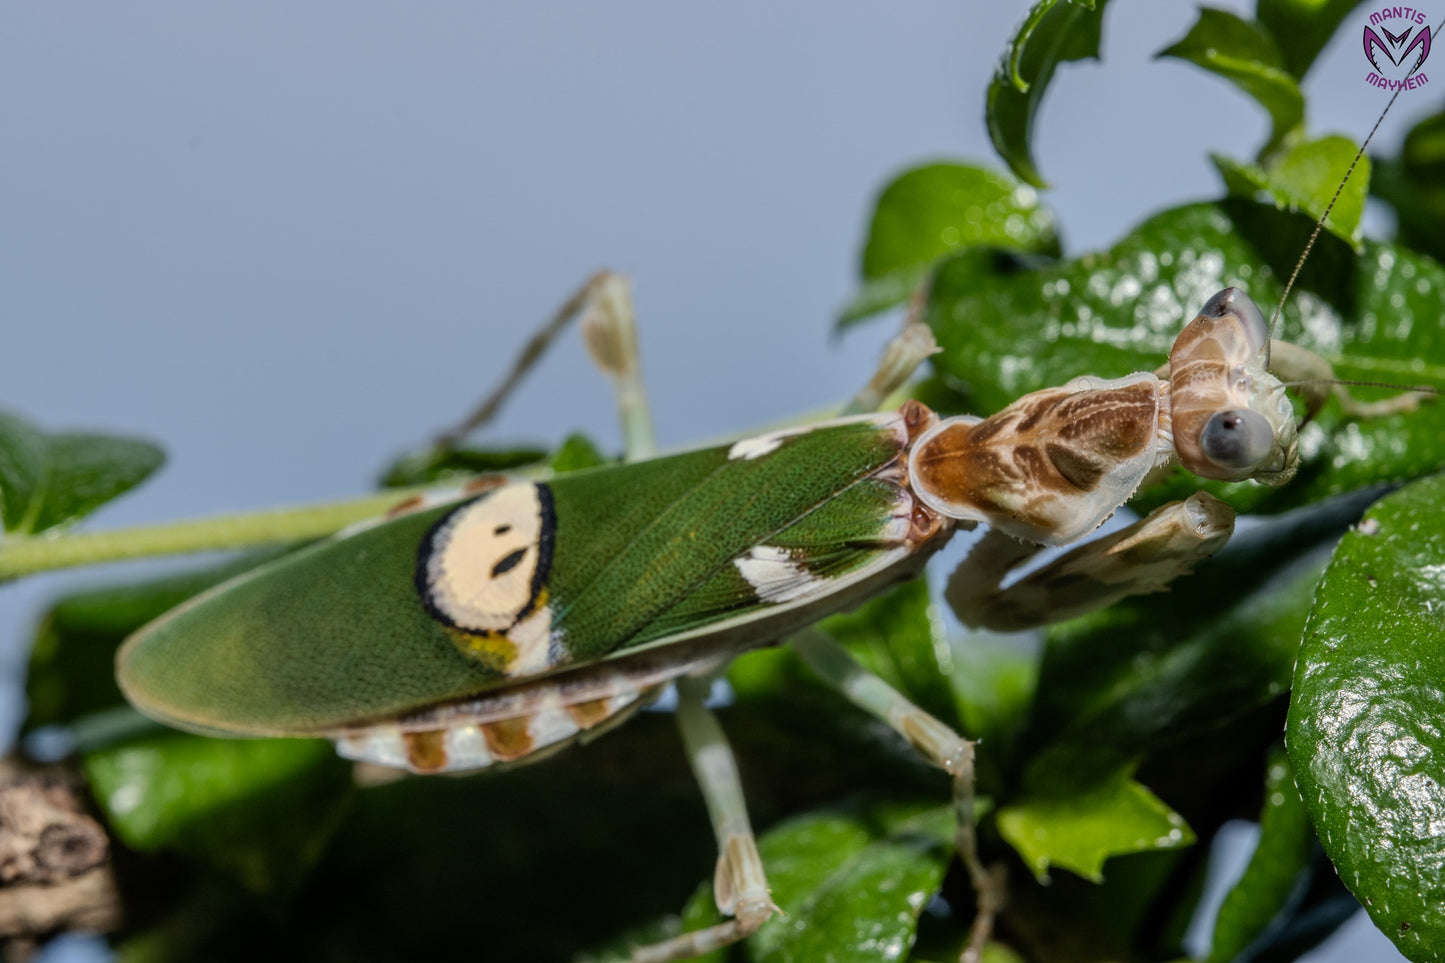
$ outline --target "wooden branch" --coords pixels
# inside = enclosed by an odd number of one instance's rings
[[[57,766],[34,770],[11,758],[0,763],[0,937],[16,951],[49,934],[73,930],[104,932],[117,928],[121,920],[120,898],[112,870],[108,837],[99,823],[84,812],[79,796],[79,778]]]

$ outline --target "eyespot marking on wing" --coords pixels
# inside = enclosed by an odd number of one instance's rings
[[[490,491],[441,517],[420,544],[415,585],[428,612],[446,627],[450,636],[463,654],[507,675],[526,675],[550,667],[551,619],[546,583],[550,568],[556,525],[550,490],[543,484],[514,484]]]

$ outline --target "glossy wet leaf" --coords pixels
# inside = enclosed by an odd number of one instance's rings
[[[1279,209],[1302,211],[1317,220],[1324,212],[1333,193],[1354,161],[1358,145],[1343,137],[1333,136],[1297,144],[1267,166],[1239,163],[1218,155],[1211,158],[1233,193],[1252,196],[1254,192],[1264,192]],[[1361,226],[1370,177],[1369,157],[1361,158],[1339,194],[1325,223],[1326,229],[1351,245],[1360,248]]]
[[[1200,9],[1198,20],[1184,37],[1158,54],[1162,57],[1173,57],[1193,63],[1230,81],[1266,109],[1271,118],[1271,132],[1263,152],[1267,153],[1282,144],[1290,133],[1303,123],[1304,99],[1295,77],[1286,69],[1284,56],[1274,37],[1259,24],[1245,20],[1231,12],[1206,7]]]
[[[944,254],[964,246],[990,246],[1022,251],[1057,252],[1058,243],[1053,216],[1032,188],[1001,172],[969,164],[939,162],[907,170],[886,187],[878,198],[862,257],[861,274],[866,279],[878,278],[899,270],[931,263]]]
[[[788,915],[768,921],[747,943],[746,955],[750,963],[808,963],[820,960],[863,963],[903,958],[913,941],[920,913],[940,884],[952,855],[953,817],[950,806],[893,802],[857,802],[790,819],[759,837],[759,850],[766,868],[773,899]],[[687,930],[717,921],[710,886],[704,886],[694,898],[683,921]]]
[[[1397,157],[1374,161],[1374,174],[1370,189],[1394,208],[1400,241],[1439,260],[1445,260],[1445,112],[1439,112],[1425,118],[1409,131]]]
[[[1101,772],[1131,772],[1139,759],[1154,759],[1151,780],[1174,758],[1185,739],[1217,739],[1220,727],[1245,718],[1286,693],[1298,641],[1326,550],[1343,527],[1358,517],[1363,499],[1333,503],[1307,515],[1275,520],[1242,535],[1194,576],[1176,581],[1170,593],[1140,598],[1050,629],[1029,728],[1022,739],[1024,800],[1043,799],[1058,827],[1025,854],[1038,859],[1045,845],[1066,846],[1072,829],[1065,818],[1066,803]],[[1193,801],[1203,762],[1196,754],[1185,766],[1183,785],[1175,779],[1169,800]],[[1008,840],[1016,846],[1028,844],[1023,829],[1015,826]]]
[[[1131,599],[1109,609],[1050,628],[1025,745],[1032,751],[1029,771],[1043,776],[1054,766],[1077,765],[1088,758],[1105,770],[1212,729],[1285,693],[1291,678],[1299,639],[1326,552],[1368,501],[1363,498],[1337,501],[1307,514],[1272,521],[1236,536],[1217,557],[1200,565],[1195,575],[1177,580],[1169,592]]]
[[[1096,882],[1101,880],[1104,862],[1113,856],[1181,847],[1195,842],[1193,832],[1173,810],[1131,777],[1132,767],[1124,767],[1101,777],[1097,771],[1050,774],[1053,785],[1026,792],[996,813],[999,832],[1041,881],[1053,866],[1063,868]]]
[[[1039,188],[1047,186],[1034,161],[1032,141],[1034,124],[1046,91],[1059,64],[1098,57],[1105,0],[1037,0],[1010,43],[988,87],[986,102],[986,124],[995,149],[1020,179]]]
[[[88,432],[48,432],[17,416],[0,411],[0,521],[6,534],[33,535],[72,523],[147,479],[165,461],[163,451],[151,442],[135,438]]]
[[[1287,69],[1298,79],[1304,76],[1345,17],[1360,4],[1361,0],[1259,0],[1256,7],[1256,17],[1277,41]]]
[[[905,302],[925,279],[927,270],[940,256],[963,247],[984,246],[1057,254],[1059,246],[1052,213],[1041,204],[1034,189],[1001,172],[966,164],[941,162],[910,169],[889,183],[878,196],[862,256],[861,271],[864,287],[839,314],[842,326]]]
[[[1243,874],[1227,895],[1215,922],[1208,963],[1229,963],[1261,939],[1295,897],[1303,897],[1299,885],[1315,857],[1315,836],[1295,785],[1294,774],[1281,747],[1271,757],[1265,779],[1265,797],[1259,820],[1260,832],[1258,844]]]
[[[82,763],[86,777],[113,830],[128,846],[143,852],[177,848],[229,878],[245,890],[259,895],[284,897],[299,886],[335,827],[350,790],[349,765],[337,758],[329,742],[313,740],[223,740],[161,731],[89,753]]]
[[[1445,714],[1445,502],[1445,477],[1437,476],[1412,485],[1380,501],[1341,542],[1319,588],[1300,651],[1288,721],[1287,742],[1303,800],[1323,844],[1343,879],[1382,931],[1412,960],[1429,960],[1445,941],[1445,863],[1438,828],[1445,820],[1445,737],[1439,721]]]
[[[1244,288],[1268,316],[1312,226],[1307,219],[1247,201],[1179,207],[1150,217],[1109,249],[1045,267],[985,251],[968,251],[943,259],[936,273],[926,317],[944,351],[931,360],[936,372],[959,393],[954,408],[987,415],[1025,393],[1085,375],[1112,378],[1161,365],[1176,335],[1209,297],[1228,284]],[[1445,273],[1437,262],[1395,245],[1368,242],[1357,259],[1343,243],[1322,235],[1284,312],[1279,336],[1321,354],[1346,379],[1445,385]],[[1331,404],[1302,435],[1300,475],[1276,490],[1253,484],[1204,486],[1242,511],[1278,511],[1368,485],[1417,477],[1445,466],[1445,405],[1426,404],[1407,414],[1346,422]],[[1146,506],[1202,486],[1181,473],[1176,484],[1162,488]],[[1377,390],[1365,398],[1393,394]]]

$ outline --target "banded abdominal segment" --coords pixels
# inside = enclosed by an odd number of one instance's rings
[[[424,774],[475,770],[522,760],[534,762],[566,747],[602,733],[623,722],[657,695],[657,689],[625,689],[613,695],[567,704],[556,698],[544,700],[524,714],[481,721],[467,719],[464,712],[455,712],[445,725],[433,720],[433,728],[411,728],[421,720],[405,719],[334,737],[338,753],[344,757]]]
[[[457,772],[539,760],[567,746],[586,741],[615,727],[652,701],[666,683],[682,673],[714,669],[739,650],[705,639],[680,644],[678,652],[648,649],[448,703],[432,706],[389,719],[329,733],[343,757],[422,773]]]

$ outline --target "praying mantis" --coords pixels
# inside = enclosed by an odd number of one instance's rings
[[[673,478],[683,462],[650,461],[625,289],[610,275],[587,285],[579,301],[591,304],[589,336],[622,386],[629,454],[637,464],[604,468],[591,475],[516,483],[488,477],[453,493],[397,502],[390,517],[348,532],[210,595],[139,635],[122,658],[121,680],[138,703],[161,716],[201,730],[333,735],[348,756],[428,772],[525,762],[626,720],[671,676],[681,675],[678,720],[711,807],[720,851],[717,894],[733,921],[637,951],[638,959],[678,958],[743,936],[774,910],[726,744],[704,700],[704,683],[732,654],[787,637],[819,674],[896,729],[953,778],[960,831],[956,846],[980,895],[982,930],[1000,895],[971,835],[970,744],[873,678],[808,623],[913,572],[953,532],[975,521],[1000,523],[949,583],[948,600],[971,621],[1006,629],[1083,610],[1118,596],[1164,584],[1224,541],[1230,516],[1203,495],[1000,589],[1000,582],[1032,551],[1016,534],[1072,544],[1164,465],[1167,435],[1180,459],[1216,475],[1260,470],[1282,482],[1301,444],[1288,440],[1296,419],[1262,371],[1267,356],[1284,368],[1307,358],[1272,343],[1257,310],[1236,291],[1190,306],[1212,325],[1195,326],[1162,373],[1092,378],[1017,400],[994,418],[974,423],[933,416],[922,404],[731,442],[708,455],[735,476],[707,492],[742,498],[745,482],[771,495],[783,488],[774,472],[808,446],[866,473],[846,490],[875,489],[857,505],[832,497],[847,550],[824,562],[819,533],[789,545],[770,535],[727,557],[716,535],[736,518],[734,501],[691,510],[671,533],[705,541],[724,561],[713,559],[720,597],[751,602],[735,621],[710,612],[672,621],[645,610],[623,646],[622,630],[569,630],[560,641],[544,630],[586,616],[595,624],[617,626],[637,609],[625,583],[650,584],[651,569],[618,551],[619,576],[578,602],[585,576],[567,558],[569,531],[584,541],[630,530],[619,520],[633,491]],[[395,687],[432,655],[358,674],[354,658],[331,664],[320,640],[344,636],[343,644],[431,639],[438,659],[452,660],[419,686],[429,701],[398,707]],[[986,467],[992,461],[1051,467],[1024,499],[1006,476],[994,479],[982,497],[959,495],[946,466],[963,461]],[[390,585],[410,601],[372,620],[373,589]],[[1220,365],[1242,368],[1259,391],[1239,393]],[[1100,432],[1073,448],[1055,441],[1097,420]],[[1188,409],[1201,425],[1180,451],[1179,413]],[[1200,403],[1176,405],[1171,386],[1186,381]],[[299,619],[274,632],[271,613],[288,608]],[[412,538],[405,551],[387,551],[386,573],[376,550]],[[613,506],[578,521],[581,504]],[[332,704],[314,698],[318,682],[331,691]],[[307,657],[323,672],[292,672]],[[859,408],[877,408],[877,387]],[[703,552],[676,555],[701,565]],[[1137,564],[1147,554],[1158,569]]]
[[[627,285],[604,272],[568,301],[563,313],[581,312],[594,356],[616,383],[629,443],[627,462],[537,482],[485,475],[454,491],[406,499],[389,513],[205,592],[133,636],[117,656],[119,684],[133,705],[168,724],[212,734],[326,736],[349,758],[426,773],[464,771],[535,759],[612,727],[677,682],[677,721],[718,838],[715,897],[727,921],[633,951],[635,963],[686,959],[746,938],[776,913],[728,743],[706,705],[709,683],[733,655],[786,638],[820,677],[894,730],[954,780],[958,848],[978,896],[978,914],[963,960],[978,960],[1002,897],[999,875],[980,860],[974,835],[973,745],[866,670],[811,623],[914,575],[957,529],[985,523],[992,530],[951,577],[948,600],[968,624],[1016,630],[1163,588],[1223,545],[1233,529],[1233,511],[1204,492],[1165,506],[1109,537],[1077,547],[1005,590],[1004,577],[1041,546],[1074,544],[1095,530],[1149,478],[1181,466],[1201,478],[1283,485],[1299,466],[1296,416],[1282,380],[1329,369],[1312,353],[1271,340],[1263,315],[1243,292],[1229,287],[1212,297],[1179,335],[1164,368],[1113,379],[1085,377],[1028,395],[993,416],[940,418],[921,403],[743,438],[724,446],[653,459]],[[888,394],[933,347],[912,322],[892,345],[866,397]],[[1375,416],[1414,407],[1414,395],[1362,407],[1338,390],[1359,416]]]

